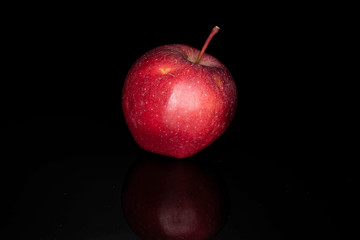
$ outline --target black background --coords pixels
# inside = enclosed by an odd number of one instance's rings
[[[123,179],[129,166],[143,152],[135,143],[124,122],[121,107],[121,91],[127,72],[136,59],[150,49],[164,44],[181,43],[200,48],[213,27],[217,24],[221,29],[209,46],[207,52],[222,61],[233,74],[238,90],[238,107],[236,116],[228,131],[198,157],[218,164],[230,189],[232,207],[229,222],[216,239],[307,239],[311,236],[326,239],[334,238],[345,239],[352,227],[350,220],[354,201],[354,177],[353,158],[348,153],[352,145],[344,135],[348,130],[347,111],[340,100],[352,98],[338,87],[338,71],[332,63],[339,50],[334,47],[341,41],[342,31],[337,25],[337,12],[327,15],[325,6],[244,6],[207,6],[202,8],[158,5],[112,6],[86,4],[81,6],[68,5],[46,6],[9,6],[3,20],[2,38],[3,66],[1,81],[1,193],[4,222],[1,233],[9,239],[137,239],[125,222],[120,206],[120,192]]]

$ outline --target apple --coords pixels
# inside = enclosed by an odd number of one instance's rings
[[[140,147],[147,151],[177,158],[186,158],[199,152],[215,141],[229,126],[234,116],[237,103],[237,92],[235,83],[229,70],[216,58],[204,52],[213,36],[218,32],[219,28],[215,26],[201,51],[186,45],[178,44],[160,46],[146,53],[135,62],[128,73],[122,90],[122,106],[125,120],[132,135]]]
[[[222,178],[214,168],[209,166],[209,162],[202,164],[195,160],[167,158],[163,156],[152,154],[154,157],[145,157],[137,161],[127,175],[123,185],[122,196],[122,207],[125,218],[132,230],[143,240],[178,240],[182,239],[191,240],[201,240],[210,239],[217,234],[225,223],[229,212],[229,197],[226,186]]]

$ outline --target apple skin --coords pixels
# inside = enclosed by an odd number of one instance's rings
[[[214,57],[205,53],[202,57],[200,63],[195,63],[200,51],[187,45],[174,44],[161,46],[147,52],[134,63],[127,75],[122,93],[122,106],[125,119],[131,133],[138,145],[146,151],[177,158],[184,158],[194,155],[208,146],[218,138],[229,126],[234,116],[237,103],[237,92],[234,80],[228,69],[218,60]]]
[[[209,162],[203,163],[199,163],[196,161],[183,160],[165,159],[158,155],[154,158],[144,158],[137,161],[129,172],[123,184],[122,199],[122,208],[127,222],[133,231],[143,240],[201,240],[210,239],[218,233],[226,222],[230,207],[229,195],[225,184],[221,175],[211,165],[209,168]]]

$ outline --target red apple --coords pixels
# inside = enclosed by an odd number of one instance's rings
[[[127,75],[122,94],[122,106],[126,122],[132,135],[139,146],[148,151],[177,158],[183,158],[188,157],[204,149],[217,139],[229,126],[234,116],[237,103],[237,90],[232,76],[228,69],[216,58],[204,52],[211,39],[220,28],[215,27],[208,38],[201,52],[189,46],[179,44],[160,46],[146,53],[135,62]]]
[[[209,167],[208,161],[205,167],[195,161],[166,159],[161,159],[161,156],[157,155],[158,159],[143,159],[137,162],[128,175],[124,184],[122,194],[122,206],[125,217],[132,230],[143,240],[178,240],[182,239],[191,240],[201,240],[210,239],[221,229],[225,222],[229,209],[229,197],[221,177],[213,168]]]

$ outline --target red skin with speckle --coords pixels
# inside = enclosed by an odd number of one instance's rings
[[[217,59],[205,53],[202,57],[200,63],[195,63],[200,51],[189,46],[176,44],[161,46],[146,53],[136,61],[127,75],[122,94],[122,106],[126,122],[136,142],[146,151],[177,158],[184,158],[193,155],[207,147],[219,137],[229,126],[234,116],[237,102],[237,90],[232,75],[224,65]]]

